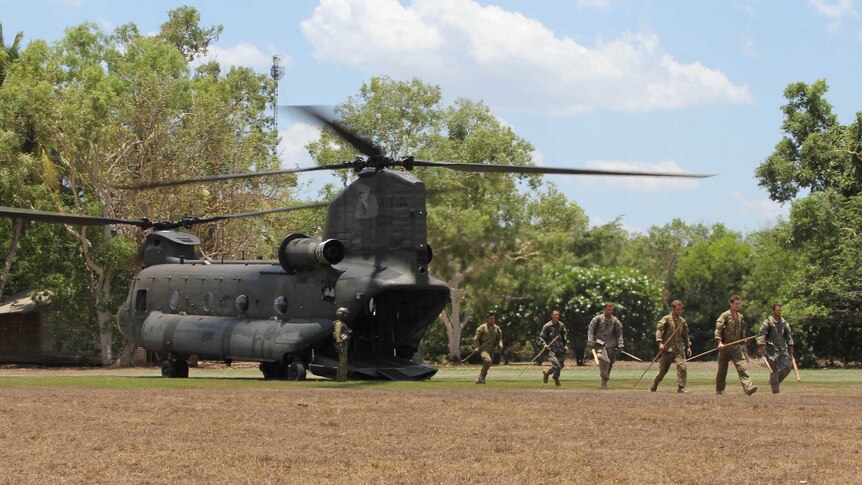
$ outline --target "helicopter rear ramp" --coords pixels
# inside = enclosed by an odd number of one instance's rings
[[[351,359],[348,364],[348,375],[351,380],[377,380],[400,381],[417,381],[428,380],[436,374],[437,369],[431,366],[396,357],[375,357],[368,359]],[[337,358],[317,354],[308,369],[314,374],[323,377],[335,379],[338,365]]]

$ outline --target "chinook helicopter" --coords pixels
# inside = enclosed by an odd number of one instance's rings
[[[132,280],[126,300],[117,313],[118,327],[124,336],[147,350],[166,356],[160,369],[164,378],[188,378],[188,358],[193,354],[204,360],[257,362],[265,379],[305,380],[307,372],[334,379],[338,363],[332,335],[336,310],[342,306],[350,312],[346,322],[351,329],[348,372],[351,379],[426,380],[436,374],[436,368],[410,360],[429,326],[449,303],[449,287],[428,272],[434,255],[427,241],[425,185],[411,171],[418,166],[473,172],[674,177],[709,177],[701,174],[611,171],[528,166],[422,161],[409,157],[399,160],[385,156],[383,150],[312,108],[303,109],[363,154],[354,160],[321,166],[252,173],[224,175],[123,187],[127,189],[148,189],[186,184],[322,170],[354,170],[357,178],[329,202],[255,212],[162,222],[77,215],[0,206],[0,216],[38,221],[82,225],[127,224],[150,230],[141,249],[144,267]],[[215,221],[324,206],[329,205],[324,235],[315,239],[299,233],[287,235],[279,246],[277,261],[213,261],[202,259],[195,250],[199,238],[176,229]]]

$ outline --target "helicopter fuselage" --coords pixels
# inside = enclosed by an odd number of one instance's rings
[[[429,324],[436,319],[449,300],[449,286],[427,274],[432,255],[426,241],[424,184],[410,174],[388,170],[366,171],[331,202],[324,241],[314,242],[301,235],[288,236],[280,249],[279,261],[210,262],[198,259],[191,249],[197,240],[194,236],[166,230],[152,235],[144,252],[146,267],[134,278],[127,298],[116,318],[123,334],[146,349],[184,359],[192,354],[207,359],[230,361],[238,360],[289,365],[296,361],[316,373],[329,376],[335,352],[332,340],[333,321],[338,307],[349,309],[348,324],[354,333],[349,346],[354,375],[370,378],[411,378],[404,364],[415,354]],[[333,265],[317,253],[341,249]],[[415,375],[431,377],[427,367]],[[390,366],[401,369],[381,372]]]

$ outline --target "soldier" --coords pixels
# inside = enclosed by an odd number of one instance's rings
[[[658,386],[670,368],[671,362],[676,364],[678,387],[678,393],[686,393],[687,374],[686,357],[690,357],[692,352],[689,332],[685,319],[680,316],[684,306],[683,302],[675,299],[672,303],[672,313],[663,317],[657,324],[656,338],[661,356],[660,368],[650,388],[650,392],[656,392]]]
[[[499,326],[496,325],[496,314],[493,312],[488,312],[487,317],[487,322],[478,327],[474,338],[474,353],[481,352],[482,368],[476,384],[485,384],[487,373],[493,362],[494,355],[498,349],[502,351],[503,347],[502,332]]]
[[[741,300],[738,295],[733,295],[730,299],[730,309],[722,313],[716,321],[715,337],[719,351],[718,358],[718,369],[716,377],[716,394],[724,394],[729,361],[733,362],[746,395],[750,396],[757,391],[757,386],[753,385],[747,372],[745,364],[745,357],[742,344],[726,345],[722,342],[730,342],[743,339],[747,330],[743,315],[739,311]]]
[[[336,321],[335,319],[333,334],[336,348],[339,355],[339,361],[336,378],[337,383],[347,381],[348,344],[352,331],[346,323],[349,313],[348,309],[341,307],[336,310]]]
[[[613,315],[614,309],[614,303],[605,301],[603,313],[595,316],[589,324],[587,338],[587,350],[595,349],[598,354],[601,379],[601,389],[608,389],[607,383],[610,377],[610,373],[616,358],[616,353],[613,349],[624,350],[624,343],[622,327],[621,323],[617,317]]]
[[[565,362],[566,346],[567,341],[565,326],[559,321],[560,317],[560,311],[555,309],[552,312],[551,320],[544,325],[540,333],[539,340],[543,347],[543,350],[548,351],[548,360],[553,366],[543,373],[543,381],[547,383],[550,375],[552,375],[556,386],[561,386],[560,380],[560,374]]]
[[[778,304],[773,304],[773,315],[766,319],[762,323],[757,341],[758,347],[758,354],[761,358],[765,356],[769,360],[772,371],[770,375],[770,385],[774,394],[780,393],[780,384],[789,374],[792,367],[792,358],[794,358],[794,344],[791,334],[789,325],[782,317],[782,306]]]

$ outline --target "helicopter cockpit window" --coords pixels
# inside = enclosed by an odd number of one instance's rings
[[[249,301],[247,295],[240,295],[236,298],[235,303],[236,308],[239,312],[243,313],[247,311],[249,305]]]
[[[278,296],[274,301],[274,309],[278,314],[283,315],[287,312],[288,307],[288,303],[287,299],[283,296]]]
[[[147,289],[141,289],[137,291],[135,302],[135,310],[142,312],[147,310]]]

